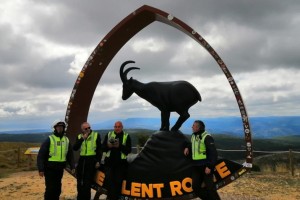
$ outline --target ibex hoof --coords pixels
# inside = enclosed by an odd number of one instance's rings
[[[171,130],[172,131],[178,131],[180,129],[172,127]]]
[[[164,128],[160,128],[160,131],[169,131],[169,128],[165,127]]]

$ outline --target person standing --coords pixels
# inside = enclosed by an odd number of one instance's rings
[[[73,174],[75,172],[74,167],[74,160],[72,147],[68,139],[65,135],[65,130],[66,124],[62,121],[56,121],[53,125],[53,132],[42,144],[38,153],[37,160],[37,164],[40,177],[45,177],[45,189],[44,200],[58,200],[61,193],[61,182],[63,175],[63,171],[67,163],[69,164]]]
[[[213,180],[213,175],[214,167],[217,161],[218,156],[213,137],[205,131],[205,125],[201,120],[196,120],[193,124],[192,128],[193,132],[191,139],[191,144],[187,145],[187,146],[184,150],[184,155],[188,156],[191,152],[193,162],[192,181],[192,187],[195,194],[200,198],[204,200],[221,200],[216,190]],[[201,187],[203,181],[205,184],[205,188]]]
[[[112,200],[117,200],[121,194],[122,182],[125,178],[128,164],[127,161],[127,156],[131,151],[131,139],[128,133],[124,132],[122,122],[116,121],[114,127],[114,131],[107,133],[104,139],[103,144],[103,151],[106,152],[105,160],[105,170],[106,178],[108,189],[107,199]]]
[[[91,200],[91,186],[94,180],[96,169],[100,167],[102,156],[101,142],[101,138],[98,132],[92,131],[90,124],[87,122],[81,123],[81,129],[82,133],[79,134],[73,147],[73,150],[76,151],[80,149],[80,155],[78,163],[76,170],[77,182],[77,200]]]

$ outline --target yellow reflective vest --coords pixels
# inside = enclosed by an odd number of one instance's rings
[[[68,151],[69,143],[69,139],[65,136],[61,137],[63,138],[58,137],[53,134],[49,136],[50,140],[50,144],[49,155],[48,161],[61,162],[65,162],[66,160],[66,156]]]
[[[126,147],[127,136],[128,138],[128,133],[124,132],[123,133],[123,138],[122,145],[125,145]],[[108,141],[111,139],[115,139],[116,135],[114,131],[110,132],[108,134]],[[127,157],[127,155],[121,152],[121,159],[126,159]],[[110,157],[110,150],[106,152],[106,157]]]
[[[83,141],[81,145],[80,154],[82,156],[92,156],[96,155],[96,150],[97,146],[96,141],[99,133],[92,131],[86,140]],[[83,134],[79,134],[78,136],[78,140],[79,139],[83,137]]]
[[[201,140],[199,135],[197,135],[193,134],[191,138],[192,148],[192,159],[195,160],[202,160],[206,159],[206,147],[204,142],[206,137],[206,136],[210,135],[205,130],[205,132],[201,134],[202,139]]]

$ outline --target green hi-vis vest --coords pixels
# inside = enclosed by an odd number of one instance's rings
[[[109,132],[108,135],[108,141],[111,139],[115,139],[116,135],[114,131],[113,132]],[[124,132],[123,133],[123,138],[122,145],[126,145],[127,137],[128,137],[128,133]],[[121,159],[126,159],[127,157],[127,155],[121,152]],[[110,157],[110,150],[106,152],[106,157]]]
[[[81,156],[92,156],[96,155],[96,150],[97,146],[96,141],[99,133],[92,131],[86,140],[84,140],[81,146],[80,153]],[[84,135],[80,134],[78,135],[78,139],[82,138],[82,136]]]
[[[63,162],[67,161],[66,160],[66,156],[68,151],[69,143],[69,139],[65,136],[61,137],[63,138],[58,137],[53,134],[49,136],[50,140],[50,147],[49,152],[50,158],[49,156],[48,161]]]
[[[206,137],[206,136],[210,135],[205,131],[202,135],[201,134],[202,138],[200,141],[200,137],[199,135],[195,135],[193,134],[191,138],[192,146],[192,159],[195,160],[202,160],[206,159],[206,147],[204,142]]]

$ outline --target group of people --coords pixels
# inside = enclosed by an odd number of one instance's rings
[[[131,139],[128,133],[124,132],[122,122],[117,121],[114,126],[114,131],[109,132],[105,135],[103,143],[99,133],[92,130],[90,125],[87,121],[81,124],[81,133],[77,136],[75,144],[72,146],[65,134],[66,125],[63,121],[59,121],[53,124],[53,132],[42,144],[38,153],[37,162],[38,169],[40,177],[45,177],[45,188],[44,200],[58,200],[61,193],[61,182],[63,175],[63,171],[68,163],[71,173],[76,174],[77,182],[77,200],[91,200],[91,186],[93,183],[96,170],[100,167],[103,151],[105,154],[104,162],[107,188],[107,199],[112,200],[117,200],[121,194],[122,181],[125,179],[128,164],[127,161],[127,156],[131,151]],[[196,120],[192,127],[193,133],[191,137],[191,141],[185,145],[183,152],[185,156],[190,156],[193,162],[192,183],[192,187],[195,194],[203,200],[218,200],[220,199],[213,182],[213,172],[217,159],[217,151],[212,136],[205,131],[205,125],[201,120]],[[78,163],[75,171],[75,166],[73,154],[73,150],[76,151],[80,150],[80,155]],[[202,187],[203,182],[206,188]]]
[[[105,152],[105,170],[106,178],[108,181],[107,188],[108,190],[107,199],[113,200],[117,200],[121,193],[122,181],[124,178],[127,166],[127,156],[131,151],[131,139],[128,133],[124,132],[122,122],[117,121],[114,126],[114,131],[107,133],[102,144],[100,134],[92,130],[90,124],[84,121],[81,125],[81,133],[77,136],[75,144],[72,146],[65,134],[66,125],[62,120],[54,123],[53,128],[53,132],[42,144],[39,151],[37,159],[37,164],[40,177],[45,177],[45,188],[44,200],[58,200],[61,193],[61,182],[63,175],[63,171],[68,163],[71,173],[76,174],[77,182],[77,200],[91,200],[91,185],[93,184],[96,171],[100,166],[103,152]],[[76,151],[80,150],[80,155],[78,163],[75,171],[75,165],[73,153],[73,150]]]

